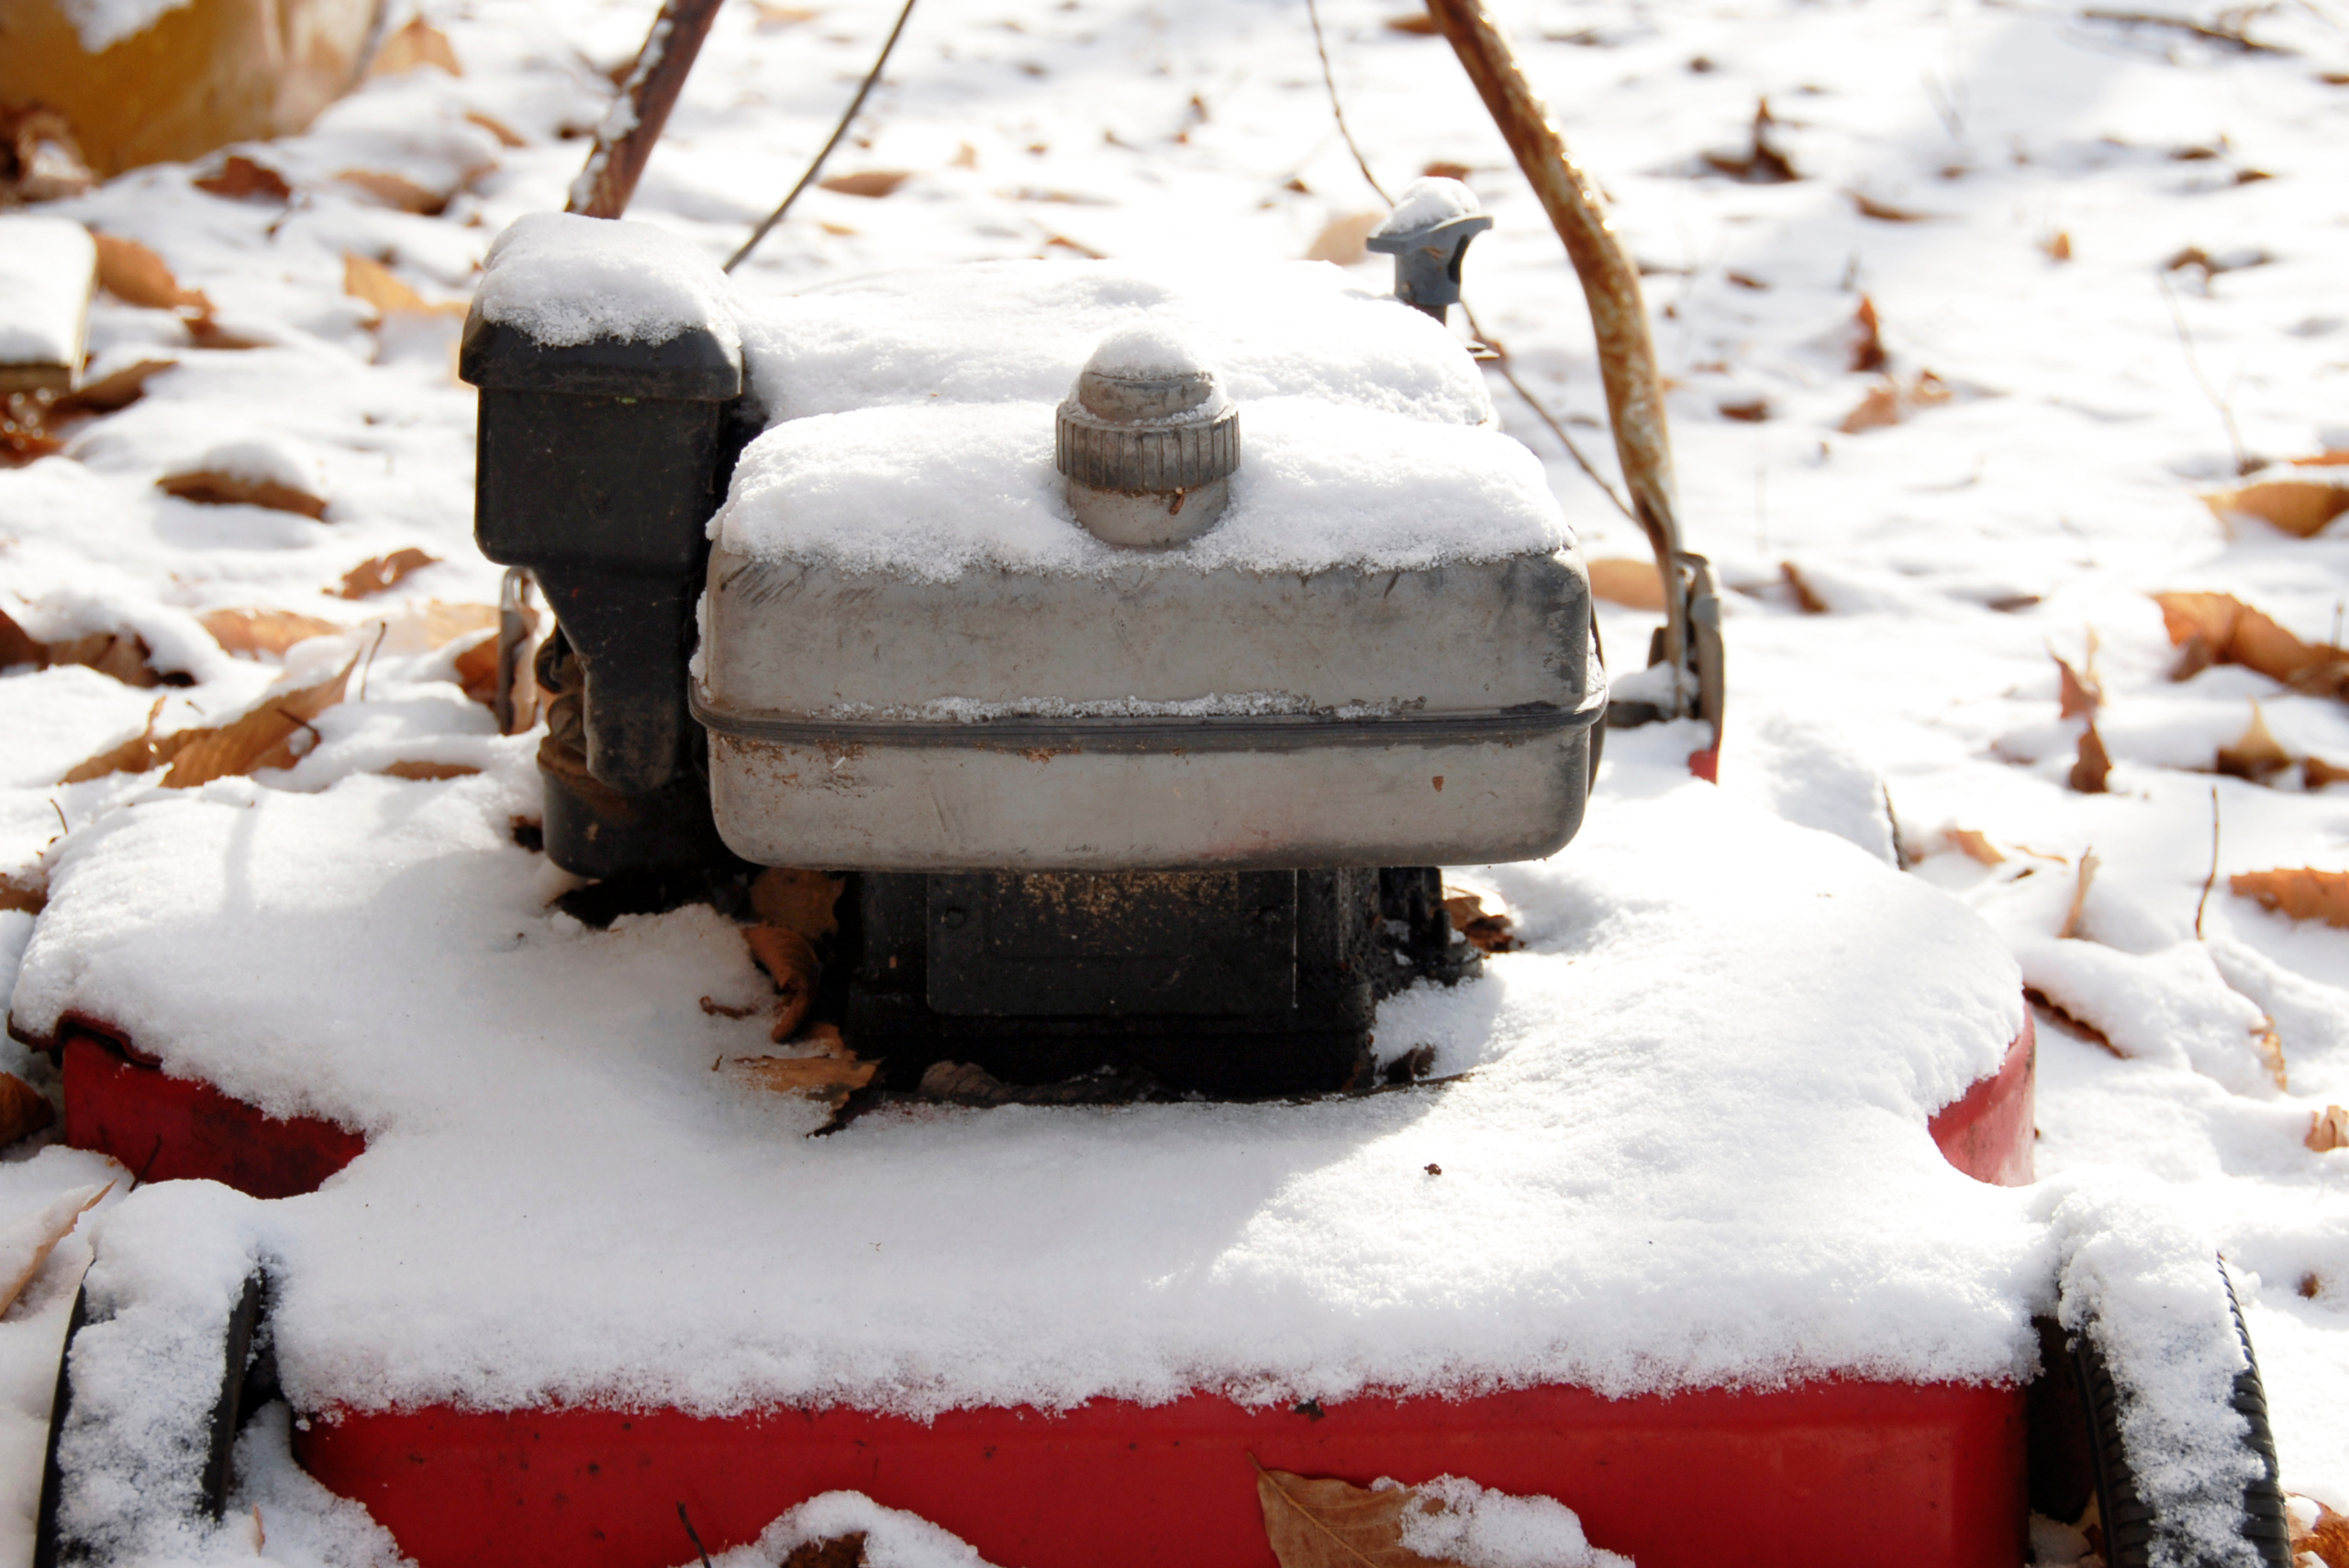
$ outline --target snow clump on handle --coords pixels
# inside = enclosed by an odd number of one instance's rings
[[[1395,208],[1372,236],[1381,238],[1429,228],[1451,220],[1481,213],[1481,206],[1472,189],[1457,179],[1437,176],[1421,177],[1406,187]]]
[[[515,327],[543,346],[570,347],[606,338],[659,345],[696,328],[710,332],[729,353],[739,350],[740,339],[724,275],[711,261],[683,239],[651,225],[557,213],[536,213],[518,217],[490,248],[474,305],[484,319]]]
[[[1634,1568],[1631,1557],[1591,1546],[1575,1512],[1547,1496],[1518,1496],[1485,1488],[1472,1480],[1445,1474],[1414,1488],[1419,1497],[1441,1508],[1407,1507],[1401,1517],[1401,1544],[1426,1560],[1460,1563],[1465,1568]],[[1372,1487],[1382,1492],[1400,1484],[1382,1477]]]

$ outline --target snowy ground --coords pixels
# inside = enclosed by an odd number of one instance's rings
[[[2254,16],[2254,53],[2169,28],[2092,20],[2067,6],[1918,0],[1806,6],[1749,0],[1699,9],[1568,3],[1501,6],[1536,79],[1642,263],[1672,401],[1685,526],[1731,584],[1725,786],[1884,851],[1883,780],[1913,870],[1976,906],[2009,939],[2031,983],[2131,1054],[2042,1028],[2041,1173],[2118,1164],[2154,1176],[2240,1271],[2290,1487],[2349,1510],[2349,1153],[2303,1148],[2311,1115],[2349,1097],[2349,932],[2288,920],[2228,894],[2229,874],[2280,867],[2349,868],[2349,794],[2211,774],[2259,711],[2285,751],[2349,767],[2349,710],[2233,666],[2177,682],[2154,591],[2232,592],[2311,642],[2340,642],[2349,522],[2310,539],[2214,520],[2199,494],[2232,480],[2241,454],[2280,460],[2349,446],[2349,316],[2338,290],[2349,247],[2347,17],[2316,2]],[[197,349],[179,316],[101,301],[92,369],[176,358],[137,405],[82,427],[67,454],[0,474],[0,606],[45,640],[130,629],[194,685],[147,691],[72,667],[0,680],[0,875],[35,882],[50,845],[153,789],[128,775],[55,787],[72,764],[138,730],[159,695],[164,731],[238,709],[280,672],[223,652],[195,617],[215,608],[282,607],[364,628],[430,602],[493,603],[496,573],[470,550],[472,395],[448,377],[455,317],[405,314],[380,327],[345,289],[346,252],[381,261],[429,300],[462,302],[487,241],[520,213],[560,206],[645,6],[432,6],[465,68],[378,80],[300,139],[254,151],[296,187],[294,205],[204,195],[177,167],[139,172],[57,210],[152,247],[252,350]],[[978,10],[930,0],[833,172],[910,171],[885,199],[811,191],[737,281],[774,294],[906,262],[1000,257],[1293,258],[1335,220],[1377,208],[1330,123],[1302,7],[1214,0],[1181,7],[1011,0]],[[1403,5],[1330,3],[1336,73],[1369,161],[1390,190],[1434,161],[1460,164],[1499,222],[1468,260],[1469,303],[1603,469],[1609,469],[1587,327],[1569,268],[1442,41],[1385,27]],[[812,15],[755,4],[726,9],[632,210],[722,257],[798,173],[889,23],[886,0],[842,0]],[[385,639],[383,699],[320,720],[350,772],[401,758],[485,766],[498,745],[444,683],[420,612]],[[1840,431],[1878,378],[1850,369],[1860,295],[1874,300],[1895,376],[1932,373],[1954,395],[1887,429]],[[1497,382],[1504,422],[1543,459],[1591,557],[1642,555],[1640,538]],[[155,478],[204,466],[256,469],[328,499],[326,519],[163,497]],[[2110,793],[2067,789],[2081,721],[2060,719],[2054,651],[2101,681]],[[1740,154],[1763,95],[1798,181],[1751,184],[1709,171],[1704,153]],[[360,562],[411,546],[442,561],[364,603],[325,596]],[[437,218],[391,210],[338,174],[391,172],[454,198]],[[1619,671],[1638,663],[1645,618],[1609,609],[1604,628]],[[1536,909],[1539,874],[1499,869],[1466,877]],[[2072,943],[2055,943],[2089,849],[2100,866]],[[2290,1084],[2277,1089],[2250,1042],[2271,1018]],[[2220,875],[2195,940],[2217,790]],[[1955,849],[1950,828],[1981,832],[2004,858],[1988,867]],[[0,913],[0,956],[29,937],[29,917]],[[1864,217],[1856,193],[1917,221]],[[1803,612],[1787,562],[1826,613]],[[2214,265],[2162,268],[2191,247]]]

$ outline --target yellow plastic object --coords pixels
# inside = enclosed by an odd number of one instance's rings
[[[384,0],[193,0],[155,16],[149,25],[91,53],[74,16],[93,17],[109,0],[0,0],[0,104],[45,103],[65,116],[91,168],[104,177],[150,161],[195,159],[227,143],[297,132],[357,82],[381,18]]]

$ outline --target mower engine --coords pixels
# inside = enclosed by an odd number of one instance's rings
[[[1286,266],[1197,284],[1108,263],[987,263],[910,272],[767,305],[734,301],[707,262],[643,226],[552,217],[525,219],[500,242],[465,330],[462,373],[481,389],[477,536],[490,558],[533,572],[561,625],[539,663],[554,700],[541,755],[548,854],[587,877],[641,877],[747,863],[849,873],[826,995],[850,1045],[903,1089],[948,1060],[1029,1086],[1108,1073],[1177,1094],[1250,1098],[1366,1085],[1375,1000],[1419,977],[1455,980],[1476,957],[1450,929],[1434,866],[1545,857],[1578,828],[1605,701],[1585,572],[1531,455],[1498,435],[1468,351],[1439,328],[1468,238],[1490,220],[1441,204],[1415,230],[1408,202],[1383,236],[1412,305],[1362,294],[1330,268]]]

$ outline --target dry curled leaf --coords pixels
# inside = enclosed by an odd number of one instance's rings
[[[1436,36],[1440,30],[1434,18],[1426,10],[1387,17],[1383,25],[1388,30],[1411,36]]]
[[[2065,919],[2057,933],[2060,940],[2079,940],[2084,934],[2083,921],[2086,904],[2100,863],[2091,848],[2084,851],[2076,867],[2074,893]]]
[[[417,16],[384,39],[370,62],[367,74],[372,78],[405,72],[427,65],[437,67],[452,76],[462,76],[462,69],[450,41],[444,33]]]
[[[76,416],[112,413],[128,406],[143,395],[146,384],[159,373],[175,367],[173,359],[139,360],[86,382],[77,390],[55,398],[47,413],[51,420]]]
[[[210,310],[210,304],[202,292],[183,288],[159,255],[143,244],[111,235],[92,234],[97,255],[98,285],[121,302],[143,308]]]
[[[279,172],[243,155],[229,155],[216,173],[193,181],[194,186],[215,195],[232,199],[259,198],[280,202],[290,201],[293,188]]]
[[[221,725],[186,732],[173,738],[178,743],[171,771],[162,781],[165,788],[191,788],[221,777],[244,775],[265,769],[291,767],[300,758],[293,744],[296,734],[317,735],[310,721],[342,700],[348,679],[358,662],[356,655],[336,673],[314,684],[287,692],[268,694],[252,709]]]
[[[471,765],[419,761],[398,761],[375,771],[382,775],[415,782],[436,782],[477,775],[481,770]]]
[[[195,470],[167,475],[157,481],[157,487],[178,498],[202,505],[250,505],[308,517],[322,521],[328,504],[324,498],[281,482],[211,470]]]
[[[2263,520],[2281,531],[2301,539],[2314,538],[2337,517],[2349,511],[2349,484],[2313,479],[2286,478],[2258,481],[2245,485],[2206,495],[2201,499],[2222,523],[2236,516],[2248,516]]]
[[[1944,830],[1944,838],[1950,845],[1978,863],[1987,866],[1994,866],[2004,862],[2007,858],[1982,831],[1969,828],[1952,828]]]
[[[2295,760],[2269,730],[2259,705],[2253,703],[2251,721],[2243,735],[2230,745],[2220,748],[2215,755],[2215,771],[2221,773],[2260,783],[2289,767]]]
[[[1821,615],[1829,613],[1831,606],[1811,586],[1798,569],[1790,562],[1784,562],[1781,567],[1782,576],[1793,595],[1801,612],[1807,615]]]
[[[351,600],[361,599],[386,591],[420,569],[439,563],[439,559],[419,549],[406,548],[386,555],[369,559],[346,573],[337,592],[338,596]]]
[[[0,612],[0,671],[21,664],[31,664],[38,668],[46,668],[50,661],[47,644],[34,638],[5,612]]]
[[[2057,262],[2067,262],[2073,260],[2073,243],[2067,231],[2058,231],[2043,242],[2042,249],[2050,261]]]
[[[770,1037],[780,1043],[797,1032],[814,1001],[823,965],[810,940],[798,932],[780,926],[762,924],[744,928],[745,939],[753,960],[768,973],[779,992]]]
[[[2323,1152],[2341,1148],[2349,1148],[2349,1111],[2337,1105],[2328,1105],[2323,1110],[2312,1114],[2310,1128],[2304,1140],[2305,1145],[2313,1151]]]
[[[851,1095],[869,1085],[877,1073],[878,1062],[860,1061],[852,1053],[826,1054],[798,1057],[738,1057],[732,1061],[737,1073],[755,1087],[773,1093],[796,1095],[827,1105],[836,1112],[843,1106]]]
[[[2110,756],[2091,718],[2079,739],[2075,762],[2067,777],[2068,787],[2076,792],[2087,794],[2103,794],[2109,792],[2108,781],[2111,766]]]
[[[344,294],[373,307],[380,318],[404,313],[463,316],[468,307],[462,302],[431,303],[382,263],[351,252],[345,252]]]
[[[117,773],[140,773],[172,762],[187,731],[158,739],[154,729],[165,701],[160,697],[151,706],[141,732],[82,762],[60,779],[60,784],[72,784]]]
[[[463,117],[467,122],[489,132],[504,149],[512,150],[527,145],[526,139],[495,117],[479,110],[468,110]]]
[[[874,199],[888,196],[913,176],[910,171],[873,170],[858,172],[825,178],[818,182],[819,188],[839,194]]]
[[[1480,896],[1471,894],[1454,894],[1442,901],[1453,929],[1485,953],[1504,953],[1520,950],[1525,944],[1513,934],[1513,921],[1505,912],[1485,912]]]
[[[46,644],[39,661],[46,667],[79,665],[92,669],[133,687],[150,688],[162,684],[162,676],[150,666],[151,651],[143,639],[133,632],[108,631],[89,634]]]
[[[796,932],[811,941],[834,933],[839,928],[835,908],[845,885],[845,878],[825,872],[773,866],[762,872],[751,883],[750,895],[752,909],[761,923]]]
[[[1365,258],[1367,238],[1386,221],[1386,213],[1364,210],[1330,218],[1306,251],[1304,260],[1348,266]]]
[[[2235,895],[2253,898],[2269,912],[2281,912],[2293,920],[2321,919],[2332,927],[2349,929],[2349,873],[2298,868],[2239,873],[2230,877],[2230,889]]]
[[[2263,1016],[2261,1026],[2254,1033],[2253,1040],[2254,1051],[2278,1091],[2288,1091],[2289,1087],[2288,1066],[2279,1035],[2275,1027],[2272,1018]]]
[[[2101,705],[2102,695],[2100,685],[2092,675],[2085,677],[2060,655],[2052,655],[2059,669],[2059,716],[2064,718],[2083,717],[2093,718]]]
[[[2312,1556],[2326,1568],[2349,1568],[2349,1518],[2310,1499],[2295,1497],[2291,1500],[2304,1505],[2314,1516],[2305,1526],[2288,1509],[2291,1521],[2288,1536],[2288,1549],[2296,1564]],[[2303,1289],[2303,1295],[2313,1296],[2317,1291]]]
[[[1587,571],[1593,596],[1631,608],[1659,614],[1664,609],[1663,583],[1653,561],[1623,558],[1604,558],[1587,562]]]
[[[1776,125],[1765,97],[1759,100],[1752,124],[1750,147],[1738,153],[1709,152],[1702,155],[1703,162],[1714,172],[1751,183],[1789,183],[1801,178],[1790,161],[1775,144],[1771,136]]]
[[[866,1532],[859,1531],[821,1540],[802,1543],[785,1557],[779,1568],[863,1568],[866,1562]]]
[[[2232,663],[2254,670],[2307,695],[2349,697],[2349,651],[2330,645],[2307,643],[2260,611],[2228,595],[2202,592],[2154,594],[2162,610],[2169,640],[2181,649],[2179,662],[2172,673],[2172,680],[2185,680],[2212,665]]]
[[[362,192],[385,207],[419,216],[436,217],[446,211],[451,197],[448,193],[437,192],[402,175],[385,172],[354,169],[340,172],[335,177],[336,181]]]
[[[2302,760],[2302,780],[2304,790],[2319,790],[2334,784],[2349,783],[2349,767],[2341,767],[2316,757],[2310,756]]]
[[[1897,425],[1920,409],[1949,404],[1954,395],[1948,385],[1931,371],[1921,371],[1905,382],[1888,376],[1866,395],[1862,401],[1837,427],[1842,433],[1855,435]]]
[[[12,1073],[0,1073],[0,1148],[4,1148],[51,1124],[55,1111],[49,1100],[21,1078]]]
[[[1854,316],[1854,339],[1848,362],[1848,370],[1860,373],[1875,373],[1886,370],[1890,360],[1881,339],[1879,319],[1871,297],[1863,295]]]
[[[45,882],[37,869],[25,879],[0,875],[0,911],[20,912],[39,916],[46,906]]]
[[[1876,200],[1857,190],[1851,190],[1844,193],[1851,198],[1861,216],[1873,220],[1898,223],[1912,223],[1936,221],[1942,215],[1925,213],[1903,208]]]
[[[340,624],[315,617],[280,610],[223,609],[208,612],[199,617],[202,624],[227,653],[281,658],[291,647],[312,637],[335,634],[344,629]]]
[[[114,1182],[71,1190],[54,1198],[46,1207],[19,1218],[0,1231],[0,1313],[6,1313],[38,1275],[58,1243],[72,1231],[82,1216],[99,1203],[113,1190]]]

